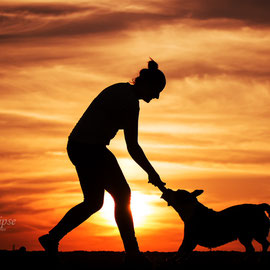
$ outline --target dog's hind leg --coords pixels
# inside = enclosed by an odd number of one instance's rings
[[[246,237],[239,237],[239,240],[242,245],[244,245],[245,249],[246,249],[246,253],[249,253],[250,254],[255,252],[255,250],[252,244],[252,238]]]
[[[270,245],[268,240],[265,238],[255,238],[256,241],[262,245],[262,252],[265,253],[267,252],[269,245]]]

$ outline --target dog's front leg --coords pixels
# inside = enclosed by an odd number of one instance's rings
[[[185,237],[178,251],[178,255],[185,256],[186,254],[186,256],[190,254],[197,245],[195,241],[194,240],[190,238],[188,239]]]
[[[197,245],[197,243],[193,237],[191,235],[191,233],[190,233],[185,230],[184,237],[184,238],[176,256],[176,261],[180,261],[179,262],[188,257]]]

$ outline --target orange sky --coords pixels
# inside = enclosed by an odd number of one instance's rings
[[[81,201],[82,197],[75,171],[65,152],[67,138],[72,128],[91,101],[102,89],[116,82],[126,82],[137,76],[139,70],[146,66],[149,55],[159,63],[167,78],[167,85],[159,100],[148,104],[141,102],[139,137],[141,146],[169,188],[204,189],[205,193],[198,198],[209,207],[218,210],[235,204],[270,202],[270,34],[269,1],[242,0],[140,1],[82,1],[28,1],[7,0],[0,3],[0,129],[0,218],[16,219],[15,226],[7,226],[0,233],[0,249],[11,249],[14,243],[17,247],[24,245],[30,250],[41,250],[36,238],[55,225],[68,209]],[[147,176],[128,156],[121,131],[109,147],[115,153],[133,191],[142,198],[148,211],[136,228],[137,236],[142,251],[177,251],[183,236],[183,223],[174,210],[166,206],[157,189],[147,183]],[[61,242],[60,250],[124,250],[116,228],[104,209],[71,233]],[[219,248],[223,250],[244,250],[237,242]],[[110,200],[106,197],[106,209],[110,209]]]

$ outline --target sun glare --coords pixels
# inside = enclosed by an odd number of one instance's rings
[[[138,191],[133,191],[131,197],[131,209],[133,217],[134,225],[136,227],[143,227],[146,221],[148,215],[152,213],[154,211],[153,210],[150,204],[150,200],[151,200],[150,196],[144,194]],[[107,220],[111,225],[115,225],[114,210],[114,202],[112,197],[106,192],[105,194],[104,203],[103,207],[101,211],[101,216]]]

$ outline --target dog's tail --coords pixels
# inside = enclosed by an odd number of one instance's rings
[[[269,220],[270,218],[270,205],[266,203],[264,203],[260,204],[260,205],[264,212],[265,210],[268,214]]]

